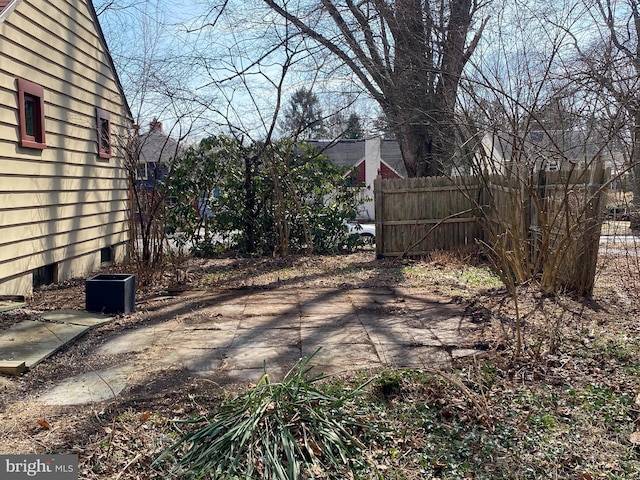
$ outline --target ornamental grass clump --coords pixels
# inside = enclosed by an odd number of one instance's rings
[[[189,421],[184,423],[205,423],[205,425],[185,435],[160,457],[159,461],[171,456],[177,460],[173,471],[181,478],[250,479],[259,478],[285,480],[320,477],[347,478],[362,460],[361,452],[364,447],[358,439],[358,434],[372,427],[357,420],[348,409],[352,399],[362,391],[364,384],[352,390],[326,393],[318,382],[327,376],[306,377],[312,367],[308,367],[309,358],[303,360],[278,383],[272,383],[266,371],[259,383],[252,389],[224,402],[213,415]]]

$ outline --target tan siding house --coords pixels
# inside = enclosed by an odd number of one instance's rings
[[[103,260],[122,261],[127,255],[129,236],[128,176],[124,167],[124,151],[121,146],[131,125],[131,115],[109,53],[91,0],[0,0],[0,295],[29,295],[34,285],[84,275],[98,268]]]

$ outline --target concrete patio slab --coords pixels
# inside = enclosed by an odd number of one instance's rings
[[[207,329],[201,328],[196,329],[171,332],[168,336],[162,339],[155,345],[176,349],[223,349],[232,345],[234,339],[237,335],[236,330],[227,330]]]
[[[234,316],[208,315],[197,312],[192,313],[192,314],[181,316],[176,319],[176,327],[172,330],[186,330],[202,328],[225,330],[233,330],[237,328],[240,320],[238,317]]]
[[[309,316],[317,313],[326,315],[327,314],[342,314],[355,313],[354,305],[350,302],[326,302],[322,301],[318,302],[315,301],[306,303],[300,305],[300,311],[303,316]]]
[[[89,372],[68,378],[59,383],[50,390],[39,397],[38,402],[48,405],[78,405],[104,401],[112,399],[119,395],[126,386],[129,377],[135,369],[135,365],[122,365],[93,372]]]
[[[329,289],[224,291],[211,294],[196,293],[144,304],[150,308],[136,313],[144,319],[137,328],[115,332],[108,331],[104,337],[96,337],[98,346],[90,353],[95,364],[102,365],[111,355],[115,361],[121,355],[122,366],[84,374],[65,380],[41,397],[42,401],[52,404],[78,404],[109,400],[128,385],[143,386],[161,374],[180,378],[189,372],[222,383],[230,381],[256,384],[263,375],[265,364],[272,381],[279,381],[301,358],[313,355],[308,364],[313,375],[392,366],[412,368],[450,366],[452,358],[477,355],[483,353],[471,348],[472,341],[465,337],[477,327],[469,322],[458,305],[435,302],[420,291],[409,292],[411,299],[398,298],[390,288],[354,290]],[[93,326],[100,325],[105,317],[84,312],[61,311],[46,313],[51,322],[24,322],[0,333],[0,360],[5,359],[8,367],[19,369],[20,361],[13,353],[18,343],[31,356],[41,347],[46,347],[46,354],[25,363],[25,368],[32,366]]]
[[[455,316],[444,318],[434,318],[429,316],[422,318],[423,322],[430,328],[449,331],[460,331],[466,328],[477,328],[467,317]]]
[[[453,349],[451,353],[453,359],[454,358],[462,358],[482,355],[482,354],[486,353],[484,351],[470,348],[461,348],[459,349]]]
[[[292,315],[270,316],[249,316],[240,320],[238,329],[270,328],[275,329],[283,329],[296,328],[300,326],[300,316],[297,314],[290,314]]]
[[[224,303],[222,304],[214,305],[210,306],[208,305],[200,309],[199,313],[213,318],[217,316],[226,316],[241,317],[244,313],[246,307],[246,303]]]
[[[467,341],[467,337],[462,334],[462,332],[448,331],[444,331],[434,330],[434,335],[443,345],[450,346],[464,346]]]
[[[259,326],[253,329],[242,329],[237,331],[232,343],[232,347],[240,346],[250,348],[259,347],[263,348],[284,346],[282,347],[297,347],[300,343],[300,332],[298,328],[284,329],[274,329],[267,326],[263,328]]]
[[[45,312],[40,316],[48,321],[78,325],[90,327],[100,326],[109,322],[113,319],[113,317],[100,314],[77,310],[55,310],[53,311]]]
[[[253,293],[252,294],[244,296],[243,299],[246,303],[261,304],[297,304],[299,301],[299,296],[297,292],[293,291],[269,291],[265,292]]]
[[[399,326],[392,326],[394,327],[382,328],[368,329],[368,334],[372,341],[377,345],[387,344],[410,345],[415,345],[439,347],[443,346],[442,342],[431,330],[427,329],[403,328]]]
[[[26,306],[26,302],[22,299],[12,298],[0,298],[0,313],[3,312],[18,309]]]
[[[391,292],[385,293],[365,293],[361,292],[359,293],[351,293],[347,296],[353,304],[363,308],[381,307],[384,306],[393,305],[397,303],[397,299]]]
[[[393,289],[384,287],[378,288],[356,289],[346,291],[346,294],[351,298],[358,298],[367,297],[372,298],[381,297],[387,299],[394,299],[396,296]]]
[[[246,299],[247,293],[245,292],[235,291],[231,290],[231,291],[224,290],[205,299],[199,302],[200,306],[202,307],[220,305],[246,304]]]
[[[265,370],[261,368],[257,369],[235,369],[227,370],[223,372],[225,382],[229,382],[249,385],[252,387],[258,384],[265,374]],[[268,366],[266,372],[269,376],[270,383],[282,381],[285,376],[288,372],[288,370],[277,366]],[[218,372],[208,372],[210,373],[215,373],[216,378],[221,374]],[[197,372],[200,374],[205,374],[206,372]]]
[[[155,344],[162,342],[171,332],[171,330],[159,329],[152,327],[144,327],[130,331],[125,332],[108,340],[96,350],[98,355],[114,355],[142,351],[150,347]]]
[[[265,363],[268,371],[276,367],[283,368],[287,368],[295,364],[301,357],[300,347],[284,346],[286,347],[243,347],[228,349],[226,358],[223,363],[224,368],[232,370],[245,369],[262,369]]]
[[[299,308],[298,304],[267,304],[269,303],[261,304],[252,303],[247,305],[244,311],[244,316],[295,316],[299,315]]]
[[[0,334],[0,361],[17,361],[25,363],[26,368],[31,368],[50,356],[67,343],[87,332],[88,327],[78,325],[53,323],[37,321],[26,320],[12,326]]]
[[[307,357],[313,354],[321,345],[321,348],[310,361],[310,365],[317,365],[319,370],[326,372],[342,371],[373,367],[383,365],[379,357],[374,346],[370,344],[325,344],[321,343],[310,345],[302,345],[302,355]]]
[[[342,296],[346,297],[348,294],[345,290],[338,288],[330,288],[314,287],[299,291],[300,301],[303,303],[319,299],[327,300],[329,299],[334,300],[338,300]]]
[[[388,328],[396,326],[403,328],[407,327],[412,328],[424,328],[424,323],[417,317],[407,314],[403,316],[399,315],[384,315],[377,313],[359,313],[358,317],[361,321],[368,329],[383,328]]]
[[[158,368],[167,369],[186,369],[198,373],[204,373],[217,371],[222,367],[226,354],[226,349],[202,348],[178,348],[172,349],[164,347],[155,347],[153,351],[151,352],[156,359],[150,369]],[[158,352],[161,352],[161,356],[157,357]]]
[[[301,328],[299,334],[302,345],[333,344],[365,344],[370,343],[370,339],[365,327],[355,324],[350,326],[341,326],[336,328],[332,328],[328,326],[324,328]]]
[[[332,314],[316,314],[302,317],[300,323],[302,328],[336,328],[362,324],[358,315],[354,313],[334,313]]]
[[[24,361],[9,361],[5,360],[0,362],[0,373],[9,375],[18,376],[24,373],[27,369],[26,365]]]

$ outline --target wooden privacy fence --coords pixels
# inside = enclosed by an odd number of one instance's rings
[[[393,179],[377,179],[374,183],[376,222],[376,249],[378,256],[421,256],[436,250],[452,250],[481,241],[498,256],[503,255],[509,259],[511,271],[519,282],[531,276],[540,276],[545,284],[555,284],[558,280],[563,287],[581,294],[589,294],[593,286],[602,217],[601,200],[609,174],[604,168],[602,162],[596,162],[591,169],[576,169],[553,172],[540,171],[525,178],[498,175]]]
[[[376,250],[378,255],[387,256],[420,256],[436,250],[448,250],[475,243],[475,239],[483,238],[483,231],[478,221],[480,216],[477,210],[482,194],[480,182],[472,177],[423,177],[417,178],[375,179],[374,184],[374,192],[376,227]]]

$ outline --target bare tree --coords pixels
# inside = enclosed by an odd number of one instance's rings
[[[313,40],[330,52],[348,67],[365,89],[380,106],[393,128],[400,146],[409,177],[438,175],[446,170],[454,154],[454,113],[460,79],[468,60],[478,43],[487,20],[481,22],[470,41],[468,37],[474,31],[473,20],[483,4],[475,0],[451,0],[442,2],[430,0],[398,0],[391,2],[379,0],[367,0],[360,2],[349,0],[321,0],[317,2],[301,2],[293,11],[287,1],[263,0],[269,7],[297,29],[299,33]]]
[[[622,170],[629,170],[633,178],[634,203],[640,204],[640,2],[636,0],[595,0],[584,3],[586,10],[585,21],[591,25],[592,34],[585,40],[583,36],[573,33],[574,43],[578,59],[574,68],[574,75],[583,81],[584,88],[607,104],[608,112],[607,116],[612,125],[627,126],[627,135],[617,135],[622,144],[626,140],[629,147],[626,165],[622,166]]]
[[[132,255],[139,268],[142,281],[151,280],[155,272],[164,264],[166,251],[165,210],[166,199],[161,186],[172,174],[173,159],[182,152],[205,108],[203,97],[197,98],[191,91],[191,73],[188,63],[184,61],[177,41],[166,34],[175,29],[167,19],[167,13],[162,9],[163,5],[154,0],[104,0],[98,5],[102,27],[109,42],[110,50],[137,125],[126,139],[121,139],[121,147],[127,150],[127,168],[130,180],[130,199],[132,239]]]
[[[467,120],[459,123],[469,153],[467,159],[471,175],[458,177],[466,182],[465,188],[482,220],[483,236],[480,240],[509,292],[515,309],[513,328],[516,357],[524,353],[531,338],[552,353],[558,346],[560,325],[550,320],[546,329],[534,332],[522,314],[520,296],[523,288],[533,285],[548,293],[565,289],[588,298],[593,292],[598,254],[602,207],[601,202],[608,190],[605,166],[612,163],[611,144],[619,132],[619,122],[604,122],[607,102],[592,89],[585,89],[581,78],[575,76],[571,45],[579,16],[571,3],[544,11],[539,5],[533,10],[530,2],[516,0],[496,16],[485,32],[485,41],[477,50],[461,88],[459,115]],[[480,183],[480,193],[470,188]]]

